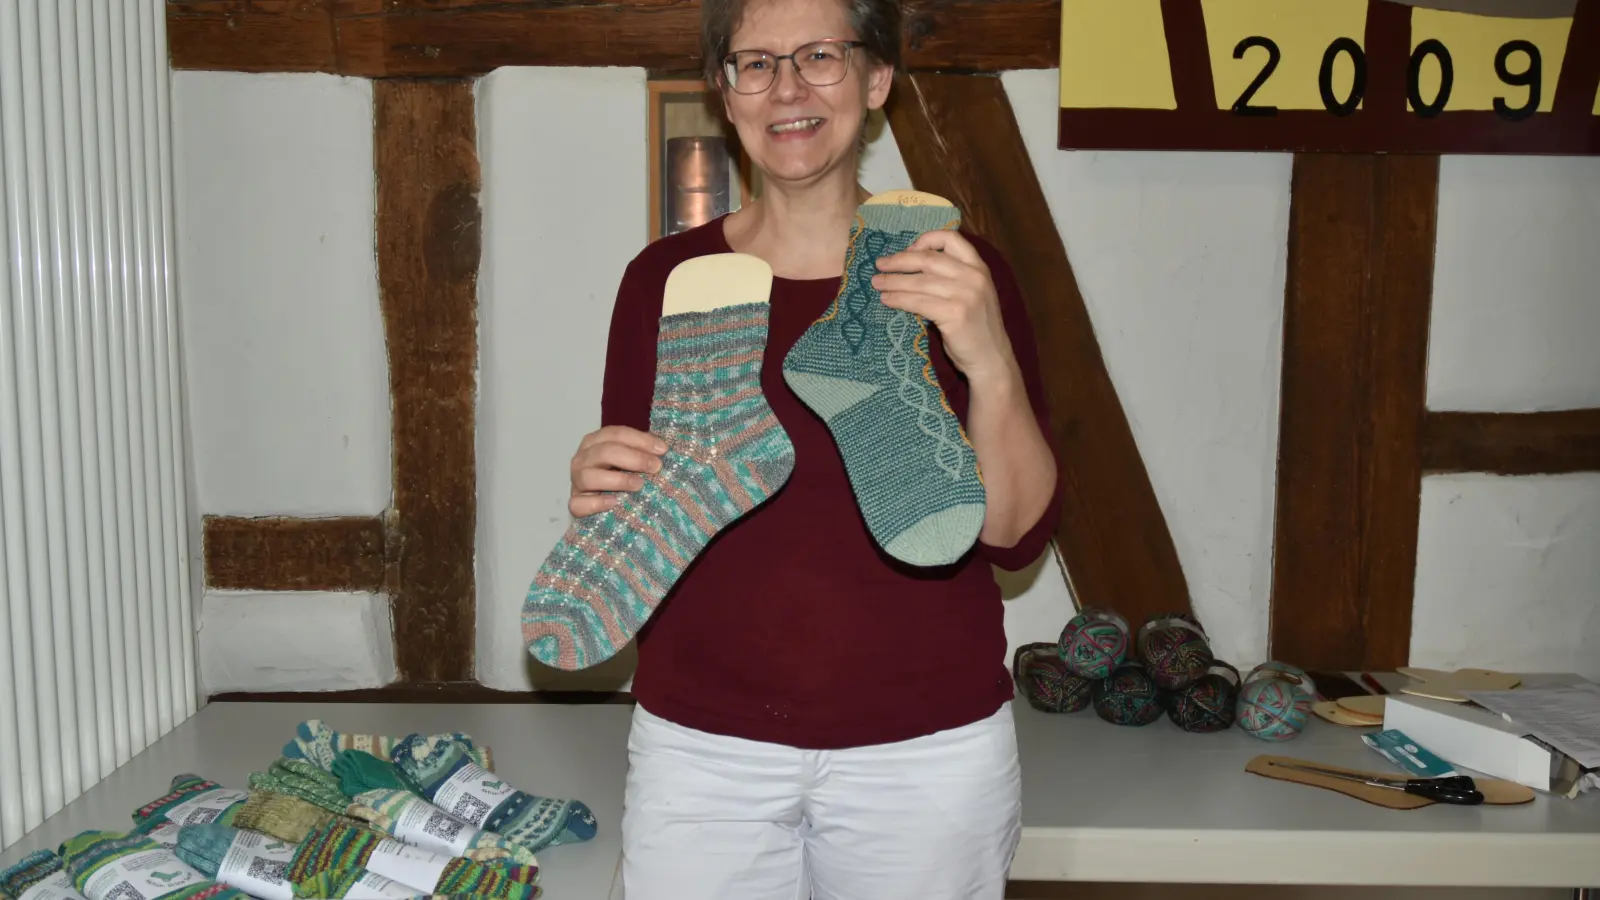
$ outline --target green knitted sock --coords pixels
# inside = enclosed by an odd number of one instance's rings
[[[294,885],[295,898],[315,898],[319,900],[331,900],[335,898],[355,900],[406,900],[410,898],[427,898],[428,894],[359,868],[329,869]]]
[[[307,760],[330,772],[335,761],[343,751],[363,751],[383,761],[390,760],[392,748],[403,738],[382,735],[341,732],[333,730],[319,719],[302,721],[296,728],[296,737],[284,746],[281,754],[286,758]],[[458,732],[445,735],[461,740],[471,747],[475,763],[489,771],[495,770],[492,753],[488,746],[476,746],[470,736]]]
[[[180,859],[173,851],[139,834],[102,831],[84,831],[61,844],[66,867],[79,891],[92,900],[250,900],[247,894],[211,880]]]
[[[530,900],[537,891],[530,882],[536,873],[493,869],[463,858],[434,853],[381,836],[369,830],[333,821],[313,831],[295,852],[287,870],[287,877],[296,884],[328,871],[359,868],[393,880],[424,893],[458,894],[471,893],[495,900]]]
[[[48,850],[38,850],[28,855],[10,867],[0,872],[0,900],[17,900],[36,886],[42,886],[33,896],[39,900],[84,900],[69,874],[65,871],[62,859],[56,854]]]
[[[374,789],[354,796],[347,812],[351,817],[365,821],[369,827],[424,849],[461,856],[481,863],[499,866],[518,866],[537,870],[538,862],[533,852],[493,832],[480,830],[450,815],[409,790],[393,789]]]
[[[286,841],[298,843],[315,827],[336,818],[334,814],[323,808],[294,796],[266,790],[252,789],[248,798],[227,823],[237,828],[255,831]]]
[[[179,826],[211,822],[229,824],[248,798],[247,792],[228,788],[194,774],[185,773],[176,776],[171,780],[168,793],[141,807],[133,813],[134,831],[169,848],[176,843]]]
[[[415,735],[396,747],[394,762],[408,780],[420,786],[422,795],[435,805],[472,826],[495,832],[537,854],[546,847],[587,841],[595,835],[598,826],[592,811],[582,801],[544,798],[525,793],[503,779],[474,765],[466,755],[463,747],[454,742]]]
[[[768,303],[755,302],[663,316],[658,334],[656,383],[650,426],[669,445],[660,473],[645,476],[642,491],[621,494],[618,507],[574,522],[540,568],[522,607],[523,634],[531,654],[545,664],[569,670],[592,666],[613,656],[634,637],[686,568],[716,534],[774,494],[788,479],[794,464],[794,448],[763,395],[760,380],[768,327]]]
[[[254,772],[249,776],[250,788],[294,796],[336,814],[342,814],[348,804],[348,799],[340,788],[338,779],[329,772],[303,759],[279,758],[264,772]]]
[[[902,251],[925,231],[957,228],[961,214],[952,206],[908,206],[867,203],[860,207],[852,227],[844,281],[836,301],[799,339],[783,361],[784,378],[799,398],[823,419],[835,440],[869,532],[888,554],[907,563],[926,566],[954,563],[973,546],[984,522],[986,497],[974,450],[944,394],[931,363],[926,319],[882,304],[871,282],[878,258]]]
[[[174,851],[179,858],[210,879],[245,892],[261,900],[293,900],[293,886],[287,879],[287,869],[297,849],[297,844],[254,831],[209,823],[182,827]]]

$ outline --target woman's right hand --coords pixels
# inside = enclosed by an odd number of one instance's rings
[[[571,462],[571,492],[568,511],[580,519],[615,507],[620,499],[613,492],[631,492],[642,488],[643,480],[640,474],[654,474],[661,469],[661,457],[667,450],[666,443],[654,435],[625,426],[605,426],[585,436]]]

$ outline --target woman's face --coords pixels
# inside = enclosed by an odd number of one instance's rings
[[[892,67],[873,64],[865,48],[822,47],[799,62],[821,67],[807,70],[813,81],[822,80],[815,72],[826,72],[826,66],[818,61],[830,53],[844,54],[847,65],[843,79],[834,84],[818,86],[799,76],[791,60],[766,61],[740,72],[740,85],[748,90],[753,82],[771,75],[771,84],[759,93],[740,93],[726,84],[722,91],[727,115],[736,128],[746,153],[767,179],[798,184],[813,181],[843,165],[854,171],[861,132],[867,111],[884,105],[892,78]],[[731,41],[731,52],[762,51],[780,57],[825,40],[851,41],[859,39],[840,0],[751,0]]]

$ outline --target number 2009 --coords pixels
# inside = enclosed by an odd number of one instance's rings
[[[1354,112],[1364,96],[1368,76],[1366,56],[1361,46],[1351,38],[1341,37],[1330,44],[1324,54],[1319,73],[1319,89],[1325,109],[1337,116],[1347,116]],[[1411,106],[1420,118],[1432,118],[1444,110],[1448,103],[1454,83],[1454,67],[1450,51],[1437,39],[1420,42],[1411,55],[1407,73],[1407,91]],[[1526,100],[1521,107],[1511,107],[1503,97],[1495,97],[1494,108],[1501,117],[1513,121],[1525,119],[1534,114],[1540,106],[1542,83],[1542,61],[1539,48],[1531,42],[1519,39],[1506,42],[1496,51],[1495,66],[1497,75],[1507,85],[1528,88]],[[1234,48],[1233,57],[1240,60],[1252,48],[1265,48],[1269,54],[1265,65],[1231,107],[1236,114],[1250,116],[1273,116],[1279,111],[1276,106],[1258,106],[1251,103],[1255,95],[1276,70],[1282,54],[1276,42],[1264,36],[1251,36],[1243,39]],[[1340,54],[1348,55],[1354,66],[1354,76],[1349,95],[1342,100],[1334,95],[1333,76],[1335,63]],[[1430,56],[1436,59],[1441,71],[1439,90],[1431,101],[1425,102],[1421,96],[1420,75],[1423,63]],[[1511,72],[1509,66],[1510,56],[1520,51],[1528,56],[1528,64],[1523,72]]]

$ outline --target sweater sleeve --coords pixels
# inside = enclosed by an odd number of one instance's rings
[[[1038,521],[1011,547],[1000,547],[978,542],[978,553],[991,564],[1009,572],[1025,568],[1039,558],[1059,523],[1062,504],[1062,484],[1060,454],[1053,435],[1040,367],[1040,361],[1031,321],[1011,267],[997,251],[985,242],[973,241],[989,268],[998,294],[1001,311],[1031,406],[1042,434],[1056,462],[1057,477],[1049,488],[1051,498]]]
[[[656,276],[646,257],[642,255],[633,260],[626,269],[618,290],[612,314],[606,351],[601,406],[601,426],[625,426],[644,431],[649,429],[663,280]]]

